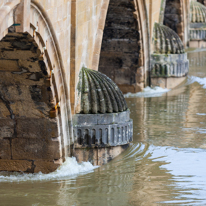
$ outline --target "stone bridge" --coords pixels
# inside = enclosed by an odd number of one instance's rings
[[[191,9],[189,0],[0,0],[0,170],[14,171],[37,172],[41,171],[45,173],[53,171],[64,162],[67,156],[76,155],[80,161],[90,159],[96,164],[104,162],[101,158],[103,153],[107,150],[108,159],[113,158],[113,146],[120,147],[114,154],[119,154],[131,140],[132,132],[132,123],[129,118],[126,104],[121,92],[116,87],[115,82],[123,93],[141,91],[144,87],[153,85],[158,86],[173,87],[182,81],[188,71],[188,62],[184,48],[190,43],[190,23]],[[81,154],[73,148],[81,148],[101,148],[101,152],[94,150],[91,155]],[[98,91],[99,85],[103,88],[113,89],[113,93],[105,93],[92,94],[92,89]],[[105,101],[105,105],[97,99],[101,96]],[[196,4],[204,6],[205,1],[200,1]],[[83,82],[79,91],[78,87],[81,78]],[[101,79],[105,80],[105,84],[97,83]],[[104,76],[95,70],[107,75],[111,80]],[[171,61],[177,61],[176,66],[172,65]],[[162,60],[168,53],[170,58]],[[91,143],[88,138],[84,143],[84,138],[91,137]],[[79,129],[84,124],[84,131]],[[95,129],[89,127],[96,124]],[[88,104],[89,109],[85,109]],[[96,104],[96,109],[92,110]],[[122,120],[120,124],[118,118]],[[115,127],[110,126],[115,123]]]

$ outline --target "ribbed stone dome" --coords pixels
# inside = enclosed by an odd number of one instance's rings
[[[115,83],[109,78],[105,75],[97,71],[96,71],[86,68],[83,67],[80,72],[79,78],[78,89],[80,101],[80,113],[84,114],[111,113],[115,113],[125,111],[128,109],[125,99],[121,91]]]
[[[177,54],[184,53],[184,46],[181,40],[175,31],[174,31],[168,27],[161,24],[155,23],[154,28],[153,45],[154,43],[154,53],[159,54]]]
[[[200,3],[195,1],[191,1],[190,7],[191,15],[191,23],[205,23],[206,21],[206,7]]]

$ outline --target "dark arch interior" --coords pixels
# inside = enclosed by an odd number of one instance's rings
[[[124,90],[124,85],[133,91],[133,87],[137,81],[137,72],[139,60],[139,55],[140,49],[138,41],[139,41],[138,23],[136,19],[134,18],[133,13],[135,11],[134,4],[133,0],[110,0],[106,21],[103,38],[102,46],[101,50],[99,67],[99,71],[105,74],[110,77],[113,81],[117,83],[124,92],[128,92]],[[131,85],[131,87],[127,86]]]
[[[181,22],[181,9],[180,0],[167,0],[166,3],[164,16],[164,20],[163,24],[167,26],[173,30],[181,37],[180,35],[182,32],[182,28],[180,24]]]

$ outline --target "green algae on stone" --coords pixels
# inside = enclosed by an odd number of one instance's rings
[[[80,113],[85,114],[111,113],[115,113],[125,111],[127,110],[127,105],[124,97],[121,91],[115,83],[109,78],[105,75],[97,71],[93,70],[83,67],[80,72],[79,77],[79,81],[77,89],[81,100],[80,101],[81,108],[80,109]]]
[[[185,53],[184,48],[184,46],[181,40],[177,34],[171,29],[168,27],[158,23],[155,23],[154,27],[153,36],[154,54],[180,54]]]

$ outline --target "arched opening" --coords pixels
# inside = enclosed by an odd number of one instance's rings
[[[49,134],[50,132],[50,140],[45,138],[37,140],[37,134],[34,139],[32,135],[24,138],[16,138],[16,141],[27,141],[28,148],[32,145],[38,145],[40,141],[44,142],[35,151],[35,155],[39,153],[38,157],[33,159],[28,154],[28,159],[24,159],[25,161],[13,158],[13,154],[12,145],[13,137],[5,138],[1,136],[1,132],[5,130],[5,127],[0,127],[0,151],[5,151],[9,153],[8,157],[2,158],[0,152],[0,160],[5,159],[9,160],[0,164],[6,166],[2,170],[13,171],[41,171],[46,173],[45,168],[50,168],[49,171],[54,171],[58,165],[62,163],[69,154],[70,150],[70,144],[72,144],[73,138],[71,127],[71,117],[69,93],[69,87],[67,84],[67,78],[69,75],[69,71],[65,69],[60,47],[55,31],[48,15],[40,3],[36,0],[26,1],[13,0],[8,2],[2,7],[0,9],[2,16],[0,23],[0,40],[5,36],[5,38],[13,36],[10,40],[21,34],[27,39],[28,37],[30,43],[33,43],[32,49],[36,46],[36,57],[31,57],[31,61],[36,61],[37,55],[39,60],[38,64],[40,68],[40,70],[33,72],[40,74],[33,74],[24,81],[33,81],[28,78],[40,79],[40,81],[45,83],[39,87],[47,86],[49,90],[42,89],[34,85],[29,90],[33,91],[32,100],[42,100],[38,95],[42,93],[45,102],[43,103],[50,117],[47,117],[45,121],[48,121],[52,124],[47,127],[44,123],[44,127]],[[27,51],[27,43],[23,49],[23,50],[14,47],[15,55],[11,57],[11,60],[18,60],[17,56],[21,54],[21,58],[26,58],[28,53],[34,53],[31,51]],[[46,104],[47,102],[46,96],[50,98],[52,96],[54,101],[52,102],[50,106]],[[46,68],[48,74],[44,74],[43,78],[41,75],[41,68]],[[21,126],[28,130],[27,125],[31,123],[26,121],[25,125]],[[29,70],[23,70],[22,76],[26,76],[27,71],[32,72]],[[27,111],[34,116],[36,113],[31,112],[33,108],[29,108],[31,109]],[[22,39],[16,42],[26,42],[27,40]],[[14,134],[16,135],[18,129],[14,128]],[[0,50],[5,47],[6,43],[3,43],[4,45],[0,47]],[[47,153],[47,147],[51,153]],[[0,59],[2,56],[2,52],[0,52]],[[41,116],[45,117],[43,111]],[[55,158],[51,155],[53,151]],[[34,128],[35,122],[34,123],[31,128]],[[45,158],[50,155],[50,159]],[[42,109],[40,102],[39,108]],[[2,125],[9,123],[3,122]],[[40,151],[45,150],[44,154]],[[22,164],[26,167],[21,168]],[[23,9],[25,7],[31,10]],[[20,71],[17,71],[16,76]],[[45,80],[46,76],[49,79]],[[11,101],[11,106],[14,106]],[[15,28],[11,27],[13,24]],[[19,61],[17,61],[17,67],[18,65]],[[7,107],[3,107],[5,108],[9,111]],[[24,169],[28,167],[30,169]],[[19,81],[21,84],[21,79]],[[42,128],[42,133],[44,132]],[[38,126],[37,129],[39,131]]]
[[[103,36],[102,46],[101,49],[99,67],[99,71],[105,74],[111,78],[120,88],[124,93],[129,92],[137,92],[141,90],[144,86],[144,72],[142,67],[141,69],[143,54],[142,49],[142,44],[140,30],[141,26],[135,17],[134,13],[137,12],[135,6],[137,4],[134,0],[130,1],[126,0],[110,0],[106,20]]]
[[[51,85],[51,78],[50,73],[47,69],[43,50],[41,51],[31,35],[27,33],[15,33],[15,28],[11,27],[8,29],[9,33],[0,41],[0,127],[0,151],[0,159],[7,160],[7,166],[1,166],[0,170],[16,171],[33,172],[37,172],[41,171],[45,173],[53,171],[60,165],[54,163],[62,158],[61,142],[58,139],[59,135],[58,110],[55,110],[56,103],[55,84]]]
[[[164,20],[163,24],[167,26],[173,30],[178,34],[182,41],[183,41],[184,35],[184,30],[183,19],[184,21],[183,14],[183,8],[182,3],[184,3],[180,0],[166,0],[165,11],[164,16]]]

